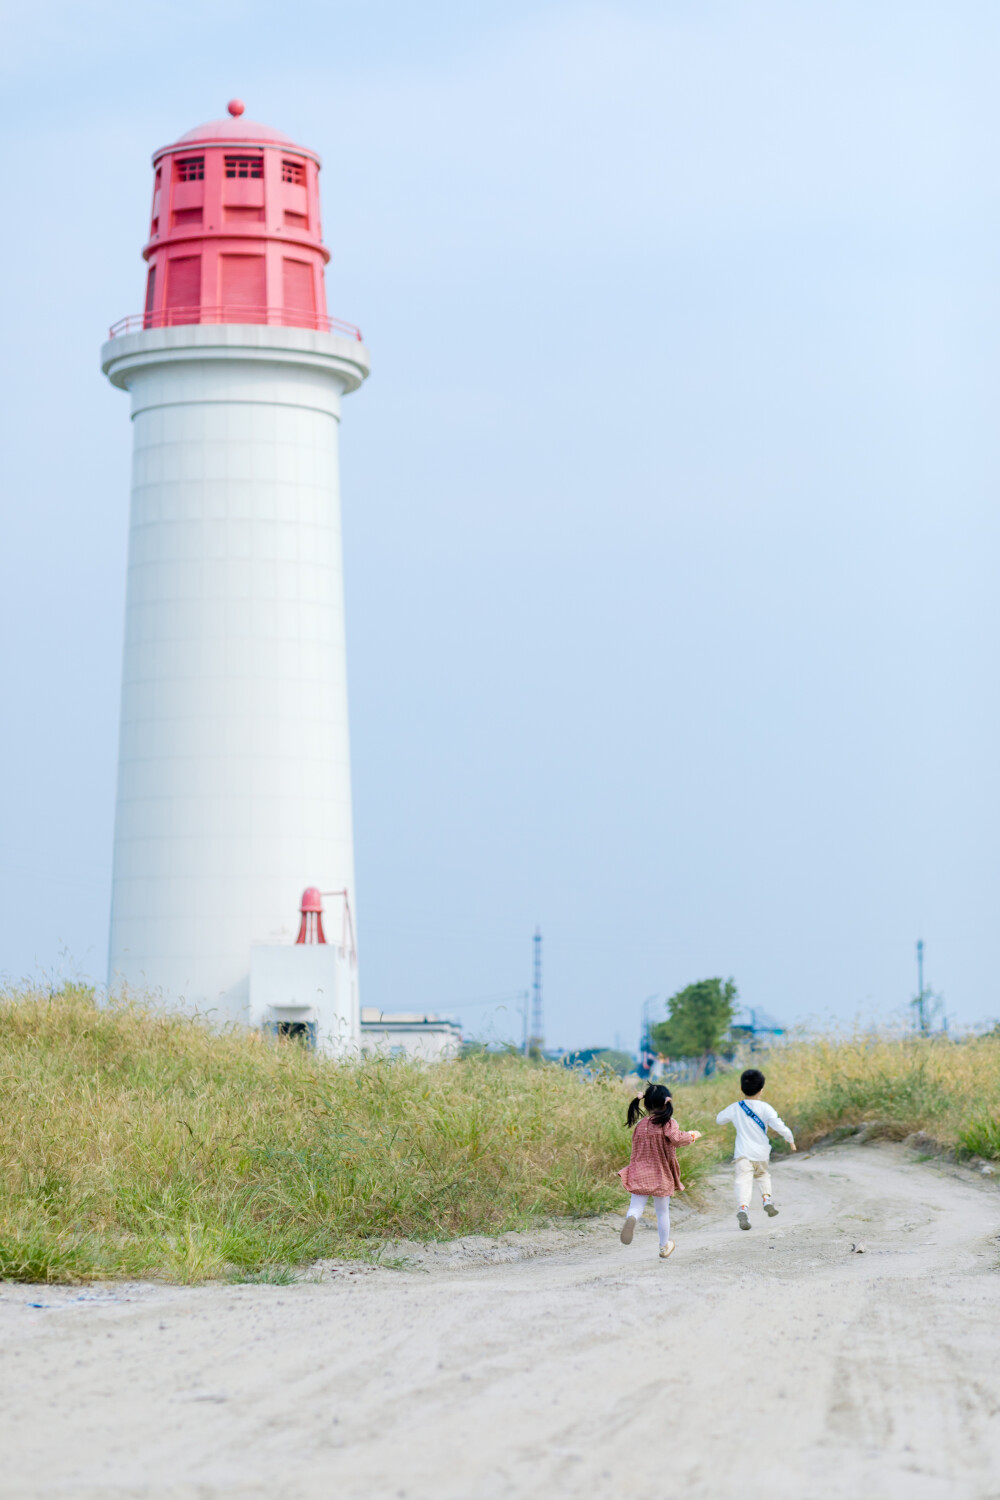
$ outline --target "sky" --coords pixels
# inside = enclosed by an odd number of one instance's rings
[[[925,939],[928,980],[960,1027],[1000,1015],[993,942],[999,892],[997,775],[998,177],[1000,12],[994,2],[681,0],[302,3],[48,1],[6,12],[0,70],[6,231],[0,246],[6,317],[0,396],[0,972],[12,979],[105,978],[131,442],[126,399],[100,376],[98,354],[109,323],[141,308],[151,152],[241,97],[249,115],[321,152],[330,311],[363,327],[373,375],[344,405],[341,441],[362,1001],[453,1015],[481,1037],[518,1036],[536,923],[543,931],[545,1038],[556,1046],[637,1045],[641,1007],[705,976],[733,976],[743,1000],[794,1026],[898,1020],[916,989],[914,942]]]

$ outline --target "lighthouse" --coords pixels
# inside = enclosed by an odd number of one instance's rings
[[[344,962],[314,984],[354,989],[336,1000],[340,1040],[357,1041],[353,855],[338,466],[341,399],[360,386],[368,374],[369,356],[357,329],[328,316],[323,271],[330,256],[321,236],[319,157],[279,131],[245,119],[240,101],[232,101],[227,118],[191,130],[154,154],[144,311],[115,324],[102,350],[102,367],[112,384],[129,393],[134,434],[108,985],[208,1016],[218,1022],[262,1023],[260,1004],[251,1002],[251,951],[286,946],[288,964],[296,954],[334,964],[334,943],[295,945],[304,889],[332,893],[340,913],[328,909],[328,931],[351,933],[335,956]],[[268,966],[270,993],[281,995],[281,962]],[[310,1009],[298,985],[296,1014]]]

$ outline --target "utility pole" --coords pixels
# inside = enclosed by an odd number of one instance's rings
[[[912,1003],[916,1011],[918,1029],[922,1035],[926,1035],[928,1031],[928,1022],[926,1001],[927,995],[924,984],[924,944],[921,938],[916,945],[918,973],[918,995]]]
[[[533,940],[533,965],[531,1033],[526,1050],[526,1055],[536,1052],[541,1053],[544,1043],[544,1035],[542,1001],[542,936],[540,928],[536,928]]]

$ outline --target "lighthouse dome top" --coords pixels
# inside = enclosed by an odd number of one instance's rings
[[[286,146],[320,161],[315,152],[296,144],[293,137],[266,124],[245,118],[242,100],[231,100],[228,109],[228,117],[209,121],[184,133],[173,142],[160,148],[153,156],[154,165],[164,154],[195,145],[211,145],[255,144],[263,146]]]
[[[293,137],[262,123],[241,118],[228,118],[210,121],[187,132],[178,138],[177,144],[203,143],[214,140],[269,143],[294,145]]]

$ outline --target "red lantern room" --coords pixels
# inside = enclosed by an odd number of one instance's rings
[[[347,332],[360,337],[355,328],[327,317],[323,269],[330,256],[322,241],[317,155],[274,129],[243,119],[243,104],[236,99],[228,105],[229,118],[200,126],[154,154],[154,186],[149,240],[142,253],[149,264],[144,315],[126,323],[149,328],[196,323],[262,323]],[[117,325],[113,332],[129,331]]]

